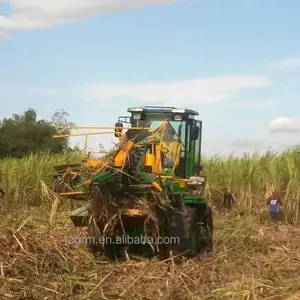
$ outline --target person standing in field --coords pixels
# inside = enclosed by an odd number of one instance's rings
[[[232,194],[229,190],[226,190],[224,193],[223,198],[223,202],[222,206],[226,209],[232,209],[233,205],[235,204],[235,200]]]
[[[274,222],[278,222],[279,218],[279,207],[281,204],[281,199],[280,194],[278,190],[275,190],[267,200],[267,203],[271,218],[272,221]]]
[[[4,190],[0,185],[0,198],[3,198],[5,194]]]

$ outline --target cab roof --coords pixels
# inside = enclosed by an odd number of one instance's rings
[[[185,109],[173,107],[161,106],[142,106],[140,107],[132,107],[128,108],[127,112],[133,113],[136,112],[155,113],[164,113],[169,114],[167,113],[185,114],[194,115],[196,116],[200,114],[196,111],[189,109]]]

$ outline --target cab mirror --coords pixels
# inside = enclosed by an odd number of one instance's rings
[[[182,124],[180,124],[178,128],[178,135],[180,139],[182,136]]]
[[[116,124],[115,122],[115,126],[114,133],[115,137],[120,137],[122,133],[123,123],[117,122]]]
[[[191,139],[192,141],[196,141],[198,139],[200,131],[200,127],[195,125],[193,125],[193,127],[191,129]]]

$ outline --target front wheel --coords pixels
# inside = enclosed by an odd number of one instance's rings
[[[174,211],[170,210],[168,214],[168,228],[167,232],[170,239],[171,244],[164,245],[165,249],[165,256],[169,257],[172,251],[172,256],[180,256],[193,257],[197,255],[200,251],[200,244],[198,220],[197,208],[190,206],[186,206],[185,211],[181,211],[178,209]]]
[[[164,245],[165,256],[170,257],[170,250],[173,256],[185,256],[193,258],[203,251],[213,251],[213,219],[212,210],[210,207],[206,209],[198,206],[190,206],[186,205],[184,211],[177,210],[173,211],[170,210],[168,214],[168,236],[175,239],[171,239],[172,244]]]

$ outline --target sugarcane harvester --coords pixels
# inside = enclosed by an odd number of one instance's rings
[[[195,119],[199,112],[189,109],[180,109],[172,107],[161,107],[146,106],[127,109],[131,116],[119,118],[112,131],[119,142],[109,153],[97,159],[87,157],[81,164],[59,166],[55,167],[54,182],[54,190],[59,196],[86,201],[84,205],[69,215],[75,226],[86,226],[88,230],[88,236],[87,240],[91,251],[103,253],[113,257],[122,255],[122,249],[150,249],[154,254],[173,255],[196,255],[204,250],[213,250],[213,223],[212,210],[204,193],[206,181],[206,177],[202,175],[201,154],[202,121]],[[132,237],[135,242],[128,245],[126,237]],[[138,242],[142,243],[146,241],[146,245],[142,245]]]

